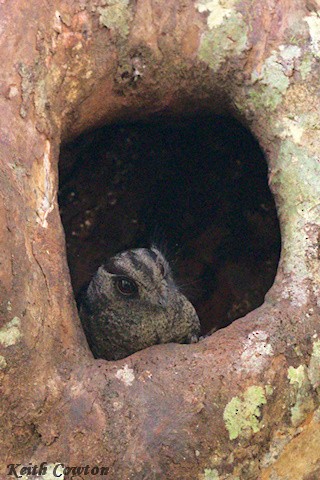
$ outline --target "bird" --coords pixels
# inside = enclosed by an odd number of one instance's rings
[[[140,248],[125,250],[112,257],[100,266],[87,287],[80,295],[79,306],[79,314],[89,346],[95,358],[110,360],[118,360],[153,345],[168,343],[193,343],[199,341],[200,331],[200,322],[197,314],[192,304],[179,289],[174,280],[171,268],[164,255],[157,246],[153,245],[149,248]]]

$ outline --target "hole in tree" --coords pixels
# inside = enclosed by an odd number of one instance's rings
[[[173,268],[177,282],[196,308],[202,325],[203,333],[225,326],[262,304],[266,293],[273,283],[280,255],[280,233],[274,200],[268,187],[267,165],[259,145],[250,133],[234,119],[218,116],[198,116],[179,120],[161,119],[157,122],[107,126],[82,136],[62,147],[60,159],[60,209],[66,236],[68,259],[75,296],[107,258],[122,250],[150,245],[153,241],[163,248]]]

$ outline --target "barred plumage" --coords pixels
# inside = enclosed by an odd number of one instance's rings
[[[108,262],[100,267],[80,300],[80,317],[91,349],[95,357],[110,360],[120,359],[142,349],[155,344],[172,342],[181,343],[189,343],[198,340],[200,332],[200,323],[193,306],[179,290],[175,284],[169,264],[162,253],[154,246],[149,249],[145,248],[124,251],[111,258]]]

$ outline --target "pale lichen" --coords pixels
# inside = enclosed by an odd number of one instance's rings
[[[311,15],[305,17],[304,19],[307,23],[308,24],[311,41],[311,50],[315,56],[319,57],[320,55],[320,19],[317,13],[313,12],[309,14]]]
[[[204,474],[201,476],[203,480],[219,480],[219,478],[220,478],[217,470],[215,469],[207,469],[207,467],[204,471]]]
[[[320,382],[320,341],[318,340],[313,344],[313,348],[310,360],[309,367],[303,364],[295,368],[290,366],[288,370],[288,377],[291,387],[291,394],[293,406],[291,408],[291,420],[293,425],[297,426],[302,423],[310,412],[314,411],[315,407],[315,404],[312,392],[312,388],[316,390],[319,388]]]
[[[261,78],[261,83],[270,87],[271,88],[276,90],[281,96],[287,89],[289,85],[289,78],[285,74],[284,68],[281,62],[278,53],[274,52],[271,56],[267,58],[263,66],[262,71]]]
[[[314,343],[309,365],[308,371],[308,375],[313,388],[318,389],[320,386],[320,340],[319,340]]]
[[[300,62],[299,71],[303,80],[304,80],[307,78],[311,71],[313,62],[313,57],[311,53],[307,52],[303,57]]]
[[[135,380],[134,371],[128,367],[127,363],[123,368],[118,370],[115,375],[117,379],[121,380],[126,386],[131,386],[134,380]]]
[[[307,368],[305,365],[301,365],[296,368],[290,366],[288,370],[288,378],[290,382],[291,388],[292,401],[293,405],[291,408],[291,421],[293,426],[298,426],[314,408],[314,404],[313,399],[311,395],[311,385],[308,376]]]
[[[21,466],[19,464],[19,469],[15,470],[18,475],[18,478],[21,478],[25,480],[30,480],[37,477],[37,480],[53,480],[59,478],[60,480],[64,480],[65,477],[64,472],[63,464],[59,463],[55,464],[47,464],[45,461],[41,470],[40,466],[36,476],[32,475],[30,465],[36,465],[41,465],[41,462],[34,461],[29,463],[29,465]],[[20,473],[29,469],[29,473],[24,474]]]
[[[240,55],[247,47],[247,41],[248,27],[241,14],[234,9],[234,0],[221,2],[220,0],[202,0],[196,4],[198,11],[203,12],[208,12],[207,24],[209,30],[203,34],[198,52],[199,58],[210,66],[213,70],[217,71],[224,62],[233,55]]]
[[[7,363],[5,358],[1,355],[0,356],[0,370],[4,370],[7,366]]]
[[[265,386],[265,391],[267,396],[271,396],[273,394],[274,390],[273,386],[269,384]]]
[[[299,117],[292,118],[286,117],[284,117],[282,121],[282,127],[283,129],[280,135],[283,139],[287,138],[291,138],[292,141],[297,144],[301,144],[301,140],[305,130]]]
[[[102,25],[109,29],[117,31],[121,37],[126,37],[129,33],[129,29],[130,23],[132,19],[132,7],[130,4],[130,0],[108,0],[103,6],[98,8],[97,10],[100,15],[99,20],[101,25]]]
[[[262,84],[257,84],[253,89],[249,91],[249,98],[254,108],[258,110],[260,109],[275,110],[278,105],[281,101],[282,97],[281,93],[275,89],[274,89]]]
[[[249,97],[252,103],[257,109],[261,108],[265,108],[269,110],[275,110],[282,100],[284,95],[289,87],[290,83],[289,79],[292,75],[297,61],[301,55],[301,49],[295,45],[282,45],[265,60],[260,72],[254,71],[251,78],[253,86],[249,93]]]
[[[42,182],[41,188],[39,188],[38,204],[37,213],[39,222],[42,227],[47,228],[48,226],[47,218],[54,208],[55,202],[55,190],[53,184],[51,166],[50,158],[51,146],[50,142],[46,139],[45,146],[45,150],[43,156],[43,162],[41,172],[38,179]]]
[[[244,349],[241,355],[241,368],[242,370],[258,372],[263,369],[268,357],[273,356],[273,350],[271,344],[267,342],[268,336],[265,332],[261,331],[254,331],[249,334],[244,344]]]
[[[22,336],[22,334],[20,330],[21,322],[19,318],[15,317],[0,329],[0,342],[4,347],[8,347],[14,345],[19,342]]]
[[[234,0],[229,0],[229,2],[222,2],[219,0],[201,0],[195,5],[200,13],[209,12],[208,18],[207,19],[207,23],[210,29],[217,27],[223,23],[225,19],[231,16],[233,12],[232,8],[234,5]]]
[[[265,389],[260,386],[251,386],[243,393],[241,397],[233,397],[230,402],[226,405],[223,416],[225,423],[227,429],[231,440],[238,438],[239,436],[243,436],[247,437],[252,435],[252,433],[257,433],[261,428],[260,418],[262,405],[266,404],[267,402]]]
[[[306,369],[305,365],[300,365],[299,367],[295,368],[291,366],[289,367],[288,372],[288,379],[290,380],[290,384],[297,384],[297,387],[300,389],[304,386],[307,379]]]
[[[305,253],[309,248],[310,241],[304,230],[307,223],[312,224],[318,224],[320,220],[319,200],[320,196],[320,184],[318,180],[320,175],[320,165],[317,158],[308,154],[306,150],[288,138],[282,142],[279,151],[277,164],[280,166],[272,171],[271,183],[283,200],[278,207],[279,215],[289,219],[282,225],[283,251],[283,268],[286,274],[294,272],[296,280],[307,278],[309,270],[308,259]],[[290,299],[295,305],[300,306],[307,302],[308,294],[307,289],[293,279],[287,289],[283,291],[283,296]]]

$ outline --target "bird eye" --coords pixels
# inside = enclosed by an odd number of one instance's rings
[[[136,296],[137,292],[138,294],[138,289],[136,283],[126,277],[117,277],[115,281],[115,284],[118,290],[123,296],[130,297]]]

